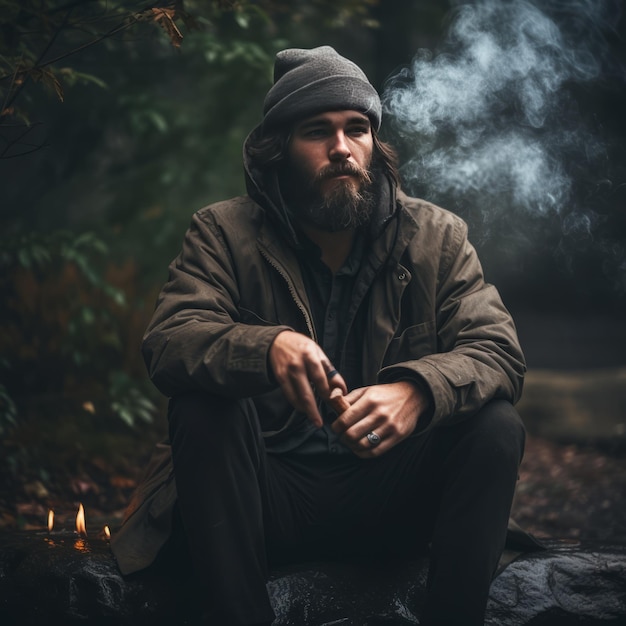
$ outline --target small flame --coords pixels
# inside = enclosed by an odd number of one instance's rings
[[[54,512],[51,508],[48,513],[48,519],[47,524],[48,530],[50,533],[53,529],[54,525]]]
[[[108,525],[105,525],[103,529],[104,534],[106,539],[109,540],[111,537],[111,533]]]
[[[85,521],[85,514],[83,505],[80,502],[76,518],[76,530],[79,535],[87,536]]]

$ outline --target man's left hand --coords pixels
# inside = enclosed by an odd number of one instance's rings
[[[332,423],[332,430],[341,436],[341,440],[360,458],[372,458],[383,454],[412,434],[416,427],[420,416],[428,407],[428,399],[423,391],[416,385],[408,381],[401,381],[396,383],[382,384],[356,389],[350,393],[346,397],[351,406]],[[367,437],[372,432],[380,438],[380,443],[373,445]]]

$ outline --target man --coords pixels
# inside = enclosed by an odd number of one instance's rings
[[[263,123],[246,140],[244,155],[248,195],[204,208],[196,214],[144,338],[144,355],[153,383],[170,398],[169,423],[174,485],[168,448],[140,490],[113,548],[124,574],[150,565],[170,534],[175,499],[174,536],[185,535],[197,581],[206,598],[207,624],[271,623],[274,616],[266,591],[267,567],[290,561],[358,556],[385,558],[430,551],[428,593],[420,624],[482,624],[490,582],[502,551],[524,440],[523,426],[511,404],[519,398],[525,366],[512,321],[495,288],[485,283],[476,253],[467,240],[465,223],[451,213],[399,191],[392,150],[378,139],[382,107],[377,93],[356,65],[326,46],[311,50],[289,49],[277,54],[273,86],[265,98]],[[341,408],[331,394],[344,396]]]

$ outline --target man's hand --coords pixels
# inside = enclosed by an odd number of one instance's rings
[[[351,406],[332,423],[332,430],[341,436],[341,440],[360,458],[373,458],[386,452],[406,438],[415,430],[420,416],[428,407],[428,398],[420,388],[409,381],[401,381],[396,383],[382,384],[356,389],[345,397]],[[373,431],[380,437],[380,444],[373,447],[366,436]]]
[[[291,331],[283,331],[277,335],[269,350],[269,361],[275,377],[289,402],[298,410],[304,412],[312,423],[319,428],[324,424],[318,409],[315,393],[323,400],[327,400],[332,388],[339,387],[345,394],[347,390],[345,382],[340,374],[335,374],[329,381],[328,374],[334,369],[330,361],[318,344],[305,335]]]

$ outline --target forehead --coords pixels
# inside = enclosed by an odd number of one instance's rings
[[[355,123],[370,125],[369,118],[361,112],[353,110],[341,110],[339,111],[328,111],[319,113],[308,117],[301,120],[294,125],[296,129],[309,126],[318,125],[338,126]]]

